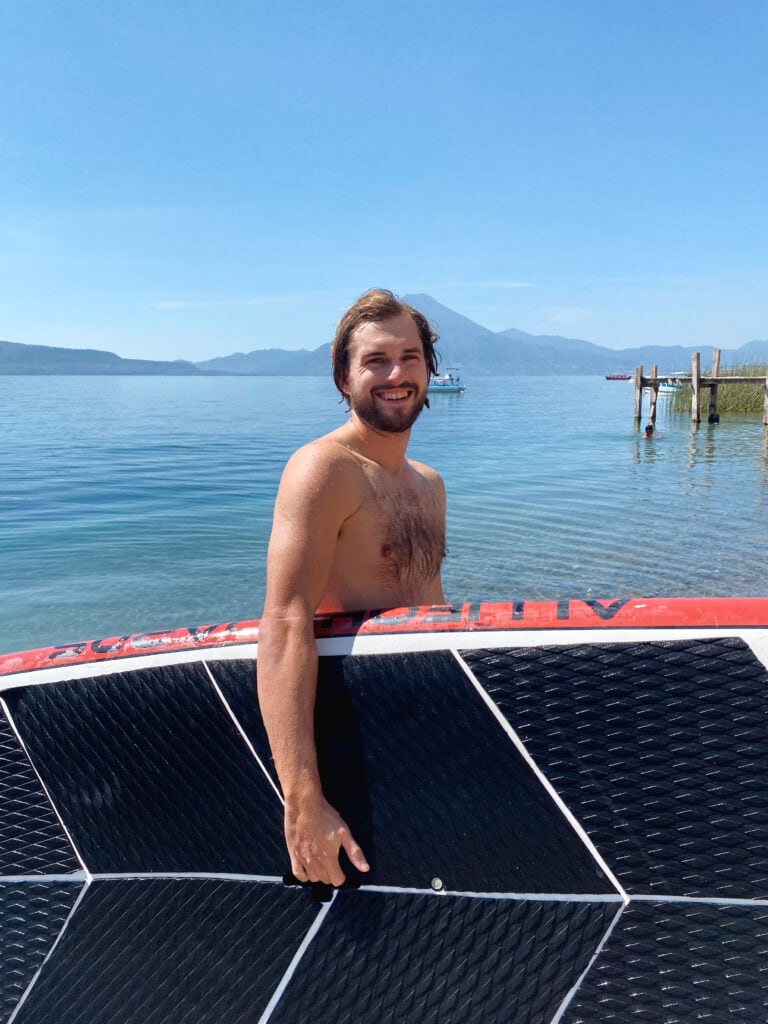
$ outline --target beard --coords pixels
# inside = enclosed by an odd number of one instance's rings
[[[413,384],[403,385],[416,388],[417,394],[412,404],[401,406],[393,401],[388,409],[386,402],[377,400],[374,395],[370,393],[358,396],[349,395],[350,407],[362,421],[375,430],[388,433],[401,433],[410,429],[420,414],[425,405],[428,407],[426,388],[423,394],[419,395],[417,385]]]

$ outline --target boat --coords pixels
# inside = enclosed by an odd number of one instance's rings
[[[428,385],[428,391],[430,394],[439,393],[463,393],[465,390],[465,386],[461,380],[457,368],[453,367],[447,369],[445,373],[439,376],[433,376]]]
[[[611,374],[606,374],[605,377],[606,380],[617,380],[624,381],[632,379],[632,375],[624,373],[613,373]]]
[[[667,379],[662,381],[659,386],[659,392],[668,394],[676,392],[684,382],[683,378],[687,376],[686,371],[675,371],[668,376]]]
[[[678,371],[670,374],[660,380],[658,387],[658,393],[661,395],[668,395],[673,394],[678,391],[685,382],[686,373]]]
[[[481,602],[319,616],[314,620],[319,662],[315,726],[322,785],[367,856],[372,869],[340,889],[299,885],[287,871],[281,799],[257,703],[258,623],[249,621],[105,638],[0,656],[0,929],[9,967],[0,973],[2,1017],[21,1024],[253,1021],[454,1021],[575,1021],[692,1019],[685,1006],[712,1022],[765,1020],[765,866],[768,861],[768,759],[761,755],[768,726],[768,598],[625,598],[621,599]]]

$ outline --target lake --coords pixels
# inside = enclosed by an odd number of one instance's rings
[[[340,424],[346,415],[329,378],[0,377],[0,652],[121,634],[259,617],[263,600],[265,559],[273,502],[282,466],[296,446]],[[633,426],[633,385],[599,378],[514,377],[468,379],[464,395],[435,395],[414,428],[409,453],[442,473],[448,490],[448,555],[444,568],[445,592],[450,601],[659,596],[746,596],[767,594],[768,440],[758,418],[723,419],[719,425],[692,428],[688,417],[667,413],[661,399],[655,440],[645,442]]]

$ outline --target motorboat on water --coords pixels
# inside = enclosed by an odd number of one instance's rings
[[[609,374],[605,374],[605,380],[617,380],[624,381],[632,379],[632,375],[625,373],[613,373]]]
[[[454,367],[449,367],[445,373],[439,376],[433,376],[428,385],[428,392],[432,394],[440,392],[445,393],[463,393],[466,387],[460,379],[458,369]]]
[[[659,387],[659,392],[668,394],[676,392],[684,382],[682,378],[686,377],[686,371],[673,371],[666,380],[662,381]]]

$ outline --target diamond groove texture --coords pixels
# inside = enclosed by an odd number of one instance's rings
[[[69,925],[52,960],[23,1005],[14,1024],[252,1024],[257,1021],[318,911],[305,892],[260,883],[189,879],[94,881]]]
[[[611,893],[615,891],[474,688],[459,664],[448,652],[320,658],[316,712],[317,747],[324,792],[344,818],[372,865],[365,883],[427,888],[436,875],[450,891]],[[230,701],[236,716],[244,700],[256,700],[240,683],[240,694]],[[253,736],[255,746],[263,741],[260,735]]]
[[[26,755],[4,714],[0,710],[0,875],[70,873],[80,869],[70,844]]]
[[[616,910],[616,904],[521,901],[340,892],[323,927],[322,940],[314,941],[271,1019],[272,1024],[318,1024],[332,1021],[342,1024],[429,1024],[477,1022],[484,1024],[549,1024],[561,1001],[587,965]]]
[[[0,851],[17,874],[0,880],[0,1020],[17,1008],[15,1024],[256,1024],[282,980],[286,983],[271,1020],[275,1024],[668,1024],[768,1023],[768,907],[730,902],[768,895],[768,672],[738,638],[680,642],[578,645],[465,652],[465,660],[633,897],[626,909],[606,897],[612,887],[453,656],[444,651],[320,659],[316,724],[319,758],[327,796],[339,807],[374,865],[365,882],[426,889],[434,876],[459,895],[342,889],[323,916],[304,889],[238,878],[174,878],[176,871],[280,875],[286,866],[279,801],[198,662],[23,688],[4,693],[14,723],[88,867],[95,872],[166,872],[166,877],[94,879],[55,943],[82,883],[43,877],[76,869],[67,844],[50,824],[51,809],[22,748],[0,720],[0,785],[9,800],[0,810]],[[210,669],[268,771],[271,763],[255,696],[253,661],[211,661]],[[321,924],[289,978],[283,977],[314,922]],[[509,895],[501,900],[470,895],[491,890]]]
[[[563,1019],[563,1024],[636,1024],[641,1021],[656,1024],[689,1024],[698,1020],[714,1024],[736,1021],[754,1024],[768,1021],[768,908],[685,904],[635,903],[629,906]]]
[[[21,735],[89,870],[94,873],[137,871],[198,871],[282,875],[284,864],[281,805],[222,705],[201,665],[191,664],[13,690],[5,695]]]
[[[36,881],[26,883],[0,882],[0,1020],[6,1021],[52,947],[78,895],[83,882],[61,883]]]
[[[465,652],[464,657],[629,893],[742,898],[768,898],[768,673],[748,647],[737,637],[660,643],[602,645]]]

